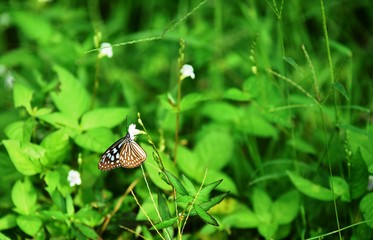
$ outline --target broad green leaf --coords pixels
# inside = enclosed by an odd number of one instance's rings
[[[367,167],[365,163],[361,154],[360,148],[358,148],[352,156],[350,163],[350,177],[349,182],[351,197],[352,199],[356,199],[360,197],[365,193],[367,188],[369,175]]]
[[[9,214],[2,216],[0,219],[0,231],[12,228],[16,226],[17,225],[16,220],[17,216],[13,214]],[[0,238],[1,240],[1,236]]]
[[[29,87],[21,83],[16,82],[14,85],[13,96],[14,100],[14,104],[16,108],[19,107],[25,107],[28,113],[32,112],[31,111],[31,103],[33,92],[33,90]]]
[[[102,218],[101,213],[91,208],[93,207],[90,206],[86,206],[82,208],[73,216],[77,219],[78,219],[84,224],[88,226],[93,227],[99,225],[101,222],[102,224]]]
[[[236,124],[240,121],[240,117],[239,112],[237,109],[237,107],[225,102],[213,101],[209,102],[207,102],[202,106],[201,110],[201,114],[208,117],[213,120],[217,122],[229,122],[235,124]]]
[[[41,172],[41,166],[39,161],[30,158],[29,154],[33,154],[33,156],[38,155],[38,152],[41,151],[41,147],[37,148],[40,150],[34,149],[36,151],[33,151],[31,146],[37,146],[35,145],[30,145],[28,149],[21,148],[21,144],[19,141],[15,140],[3,140],[3,143],[6,148],[11,159],[14,165],[17,170],[18,171],[24,175],[29,176],[36,174]]]
[[[37,207],[36,203],[37,197],[36,191],[35,190],[30,181],[26,178],[24,182],[23,182],[19,180],[14,184],[11,195],[13,203],[16,206],[15,211],[16,211],[20,214],[25,215],[29,215],[33,213]]]
[[[270,121],[268,121],[264,115],[263,116],[262,110],[257,107],[253,106],[251,106],[246,109],[241,109],[240,116],[241,114],[241,121],[237,126],[239,130],[245,133],[256,136],[263,137],[276,137],[278,133],[277,134],[277,129],[272,125]]]
[[[199,167],[212,169],[219,170],[223,168],[228,163],[232,156],[234,143],[231,135],[224,131],[209,131],[201,137],[198,141],[196,146],[194,150],[198,157]]]
[[[239,210],[227,215],[224,215],[221,221],[222,226],[230,228],[230,227],[235,228],[245,229],[250,228],[256,228],[261,225],[260,224],[256,214],[252,213],[254,212],[248,208],[242,208],[244,209],[239,209]]]
[[[368,193],[370,194],[365,195],[361,201],[359,207],[364,216],[364,218],[367,222],[366,223],[369,227],[373,229],[373,220],[372,222],[373,216],[373,193]]]
[[[260,234],[261,235],[266,239],[275,239],[275,234],[278,228],[278,224],[275,222],[270,222],[265,224],[261,224],[258,226],[258,230]]]
[[[192,109],[196,107],[203,101],[205,101],[209,99],[209,98],[199,93],[192,93],[185,95],[181,100],[180,106],[180,110],[181,112]]]
[[[70,150],[70,144],[68,132],[64,129],[61,129],[51,133],[45,137],[41,143],[42,144],[40,145],[44,147],[46,151],[45,156],[42,161],[43,165],[50,166],[54,165],[59,162],[61,162],[65,159],[67,155]]]
[[[350,202],[349,201],[351,200],[350,196],[350,192],[348,184],[344,179],[340,177],[335,176],[330,179],[333,184],[333,188],[335,196],[336,197],[341,196],[341,200]],[[332,190],[332,187],[331,188]]]
[[[16,140],[18,140],[25,143],[29,142],[34,131],[34,129],[36,125],[37,124],[35,120],[31,118],[30,118],[25,121],[20,121],[12,123],[7,126],[4,131],[9,139]]]
[[[103,108],[101,109],[96,109],[88,112],[83,115],[82,118],[81,123],[82,129],[86,130],[94,128],[104,127],[111,128],[119,124],[124,121],[125,118],[129,111],[129,109],[125,108]]]
[[[41,211],[41,213],[44,217],[48,219],[52,219],[58,221],[67,221],[69,220],[69,216],[68,216],[60,211],[53,210],[49,210],[47,211]]]
[[[33,236],[38,232],[42,225],[42,220],[39,218],[35,216],[18,216],[16,222],[17,220],[17,224],[22,231],[31,236]]]
[[[115,138],[110,130],[106,128],[100,128],[96,129],[93,129],[89,130],[84,133],[77,135],[74,139],[75,143],[79,146],[85,149],[87,149],[101,154],[112,144],[117,140],[120,138],[116,139]]]
[[[264,224],[268,224],[272,220],[271,211],[272,205],[272,201],[269,195],[262,189],[258,187],[257,187],[253,189],[252,198],[252,202],[254,211],[258,218],[260,222]]]
[[[155,230],[155,228],[157,229],[161,229],[173,226],[177,221],[178,219],[178,217],[175,217],[167,220],[164,220],[161,222],[154,225],[155,227],[156,228],[152,227],[148,230]]]
[[[53,113],[47,114],[37,117],[40,119],[58,128],[63,127],[67,127],[73,129],[77,132],[80,131],[79,127],[78,122],[77,120],[72,118],[68,115],[64,113],[59,112],[55,112]],[[70,136],[73,136],[75,134],[70,134]]]
[[[224,98],[230,100],[246,102],[244,101],[249,101],[253,98],[252,97],[249,92],[243,92],[242,90],[235,88],[231,88],[224,92],[223,97]]]
[[[331,190],[312,182],[311,181],[300,176],[290,171],[286,171],[290,179],[294,185],[299,191],[308,196],[315,199],[323,201],[332,201],[333,199],[333,194]]]
[[[53,101],[59,110],[63,113],[69,116],[75,120],[82,116],[82,114],[88,110],[91,101],[89,96],[86,90],[78,79],[65,69],[55,65],[54,69],[56,72],[61,83],[61,90],[59,93],[53,92],[51,94]]]
[[[273,203],[271,213],[272,211],[274,221],[279,224],[286,224],[290,223],[297,217],[300,207],[300,195],[297,191],[293,190],[290,191],[285,193],[278,198],[277,198],[275,202]]]
[[[172,185],[175,189],[177,193],[183,196],[188,196],[188,192],[187,191],[179,179],[172,174],[166,170],[165,173],[167,176]]]
[[[218,222],[209,214],[202,208],[195,204],[194,206],[193,204],[193,207],[196,212],[198,216],[202,218],[202,220],[211,225],[218,226],[219,226]]]
[[[12,18],[21,30],[23,34],[24,34],[29,38],[36,41],[36,43],[42,43],[44,44],[51,41],[53,35],[54,29],[50,22],[46,17],[49,15],[41,14],[35,14],[30,11],[12,11]]]
[[[76,223],[75,221],[74,226],[78,228],[81,233],[88,239],[99,239],[99,237],[93,228],[90,227],[80,223]]]

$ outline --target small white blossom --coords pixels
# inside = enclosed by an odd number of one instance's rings
[[[100,47],[99,58],[101,58],[107,56],[109,58],[111,58],[113,56],[113,52],[112,45],[110,43],[104,42],[102,42]]]
[[[144,132],[140,130],[136,129],[136,125],[134,124],[130,124],[130,126],[128,128],[128,132],[130,136],[131,140],[134,140],[136,135],[143,134]]]
[[[187,77],[191,77],[193,80],[195,77],[194,70],[192,65],[186,64],[184,64],[181,69],[180,71],[181,75],[181,79],[183,79]]]
[[[76,185],[80,185],[82,181],[81,180],[80,174],[79,172],[74,170],[70,170],[68,174],[67,180],[68,180],[71,187],[75,186]]]

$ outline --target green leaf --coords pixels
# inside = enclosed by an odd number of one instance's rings
[[[223,180],[224,179],[219,179],[221,180],[218,180],[207,185],[203,187],[199,193],[199,195],[207,195],[219,185],[220,185],[220,184]]]
[[[263,137],[277,137],[277,130],[265,116],[263,115],[262,110],[255,106],[250,106],[250,107],[243,109],[242,108],[240,114],[242,119],[246,120],[245,121],[241,121],[236,125],[240,131],[242,131],[245,133],[256,136]]]
[[[83,224],[77,223],[75,222],[74,224],[84,236],[90,239],[98,239],[99,237],[96,232],[92,228],[87,226]]]
[[[158,193],[158,205],[160,214],[162,219],[170,219],[171,217],[171,216],[167,203],[166,199],[164,198],[162,194]]]
[[[264,224],[268,224],[272,219],[271,209],[272,207],[272,201],[269,195],[262,189],[257,187],[258,188],[254,188],[252,195],[252,202],[254,211],[258,218],[260,222]]]
[[[2,216],[0,219],[0,231],[12,228],[16,226],[17,225],[16,220],[17,216],[13,214],[9,214]],[[0,238],[1,240],[1,236]]]
[[[192,109],[196,107],[197,107],[200,102],[208,100],[208,97],[204,96],[203,94],[196,93],[192,93],[185,95],[182,99],[180,103],[180,112]]]
[[[323,201],[332,201],[333,199],[333,194],[331,190],[314,183],[290,171],[286,171],[290,179],[294,185],[299,191],[308,196],[315,199]]]
[[[231,135],[224,131],[209,131],[203,135],[199,140],[194,150],[197,155],[200,162],[199,163],[200,168],[206,168],[218,170],[222,169],[229,162],[233,152],[234,143]]]
[[[273,203],[271,213],[272,211],[274,221],[279,224],[288,224],[292,222],[296,217],[298,214],[300,207],[300,195],[297,191],[293,190],[287,192],[282,195]]]
[[[244,208],[246,209],[241,209],[230,214],[224,216],[221,222],[222,225],[229,228],[232,227],[242,229],[252,228],[256,228],[261,225],[260,224],[256,214],[248,208]]]
[[[368,193],[370,194],[365,195],[361,201],[359,207],[364,216],[364,218],[367,222],[366,223],[369,227],[373,229],[373,220],[372,222],[373,216],[373,193]]]
[[[335,176],[330,179],[333,184],[333,189],[332,187],[330,188],[334,190],[335,197],[341,196],[341,200],[349,202],[351,198],[350,197],[350,192],[348,184],[344,179],[340,177]]]
[[[206,211],[210,210],[213,207],[220,203],[228,194],[229,193],[224,193],[210,199],[210,200],[200,204],[198,204],[199,206],[200,207]],[[197,214],[195,210],[193,210],[190,212],[190,216],[193,216]]]
[[[59,112],[55,112],[55,113],[46,114],[38,117],[40,119],[54,126],[55,127],[68,127],[71,129],[77,130],[76,131],[76,132],[80,131],[77,119],[74,119],[72,118],[68,115],[64,113]]]
[[[249,101],[253,98],[252,97],[249,92],[243,92],[242,90],[235,88],[231,88],[224,92],[223,97],[224,98],[229,100],[240,101]]]
[[[361,154],[361,151],[359,147],[354,154],[353,152],[353,154],[350,163],[350,175],[349,182],[351,198],[354,199],[360,198],[366,191],[368,184],[369,173],[366,165]]]
[[[61,83],[61,90],[58,94],[54,92],[51,93],[51,96],[55,104],[60,111],[65,114],[76,120],[85,112],[88,110],[90,102],[90,98],[86,90],[80,82],[69,72],[63,68],[58,66],[54,66],[54,70],[55,70],[58,76]]]
[[[115,139],[115,138],[110,130],[106,128],[99,128],[97,129],[92,129],[82,134],[77,135],[74,139],[75,143],[82,148],[90,150],[94,152],[101,153],[101,154],[114,142],[119,139]]]
[[[34,235],[38,232],[42,225],[42,220],[39,218],[35,216],[18,216],[16,222],[17,220],[17,224],[22,231],[31,236],[36,236]]]
[[[12,18],[20,29],[21,29],[22,33],[26,35],[26,37],[36,41],[36,43],[46,43],[51,41],[53,34],[53,26],[51,25],[51,21],[46,18],[47,15],[41,14],[35,14],[30,11],[12,11]]]
[[[33,90],[29,87],[23,84],[16,81],[16,82],[14,85],[13,95],[14,103],[15,107],[25,107],[28,113],[32,112],[31,111],[31,103],[33,92]]]
[[[165,169],[165,174],[166,174],[171,183],[174,187],[177,193],[184,196],[188,196],[188,192],[187,191],[179,179],[177,178],[172,174],[166,170]]]
[[[317,152],[314,147],[302,139],[300,138],[295,137],[288,141],[288,144],[294,148],[295,149],[302,152],[311,154],[315,154]]]
[[[23,182],[19,180],[15,183],[12,189],[11,195],[13,203],[16,207],[15,211],[23,215],[29,215],[34,212],[37,206],[36,205],[37,195],[35,190],[30,181],[29,181],[27,177],[24,182]]]
[[[194,186],[192,182],[183,174],[182,177],[184,184],[185,187],[189,194],[190,195],[192,195],[196,193],[195,187]]]
[[[68,215],[69,216],[73,216],[74,212],[75,212],[74,207],[73,200],[70,194],[67,194],[65,198],[67,199],[65,199],[66,201],[66,211]]]
[[[335,82],[333,85],[333,86],[338,92],[342,94],[342,96],[344,96],[347,101],[351,101],[350,100],[346,91],[343,85],[339,82]]]
[[[167,220],[164,220],[161,222],[154,225],[155,227],[156,228],[152,227],[148,230],[155,230],[155,228],[158,229],[162,229],[173,226],[177,221],[178,219],[178,217],[175,217]]]
[[[102,218],[101,213],[100,213],[93,209],[92,208],[91,206],[86,206],[82,208],[74,215],[75,218],[80,220],[83,223],[88,226],[93,227],[99,225],[101,222],[102,224]]]
[[[18,171],[24,175],[29,176],[39,173],[42,171],[40,163],[36,160],[29,157],[29,154],[33,154],[34,158],[37,155],[41,153],[42,149],[41,147],[38,147],[38,151],[35,147],[34,152],[31,148],[26,149],[25,148],[21,148],[21,144],[19,141],[15,140],[3,140],[3,143],[8,152],[9,155],[14,165],[17,170]],[[33,148],[31,146],[35,146],[36,147],[38,145],[30,145],[30,147]]]
[[[53,219],[55,221],[68,221],[70,217],[60,211],[49,210],[47,211],[41,211],[42,216],[48,219]]]
[[[83,115],[82,118],[81,123],[82,129],[86,130],[94,128],[104,127],[111,128],[119,124],[124,121],[125,118],[129,111],[129,109],[125,108],[103,108],[101,109],[96,109],[88,112]]]
[[[68,133],[65,129],[61,129],[51,133],[45,137],[41,143],[41,147],[42,145],[46,151],[45,154],[45,158],[43,158],[42,163],[46,166],[50,166],[54,165],[59,162],[62,162],[66,157],[71,148],[70,145],[69,137]]]
[[[202,208],[195,204],[193,207],[196,212],[198,215],[198,216],[202,218],[202,220],[211,225],[215,226],[219,226],[218,222],[209,214]]]
[[[207,102],[202,106],[201,110],[201,114],[217,122],[229,122],[235,124],[236,124],[240,121],[240,117],[239,112],[236,107],[228,103],[224,102],[214,101],[210,101],[212,102]]]

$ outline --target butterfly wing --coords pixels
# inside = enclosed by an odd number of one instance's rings
[[[121,167],[122,166],[120,160],[121,150],[128,140],[128,139],[127,140],[126,137],[120,139],[110,146],[105,152],[102,156],[97,167],[101,170],[105,171],[109,171],[115,168]]]
[[[119,161],[122,167],[127,168],[134,168],[140,166],[145,160],[147,156],[145,152],[135,141],[131,140],[128,134],[127,134],[125,138],[126,139],[125,143],[119,155]]]

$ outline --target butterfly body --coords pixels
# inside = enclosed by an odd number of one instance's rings
[[[145,160],[147,156],[145,152],[135,141],[131,139],[130,134],[127,134],[126,136],[118,140],[105,151],[100,160],[98,166],[99,169],[105,171],[109,171],[115,168],[123,167],[124,168],[134,168],[140,166]]]

